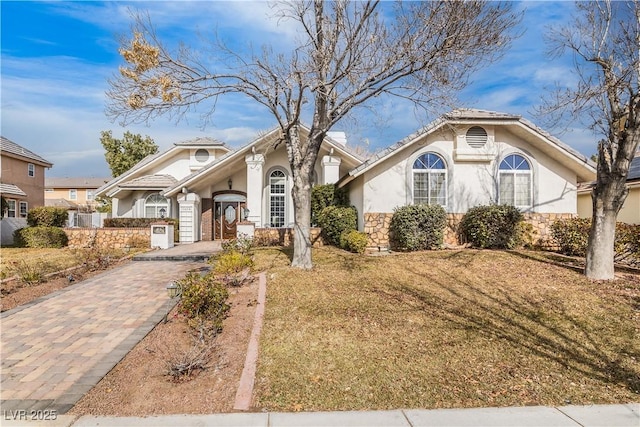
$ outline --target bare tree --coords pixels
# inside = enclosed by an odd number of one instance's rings
[[[587,251],[585,273],[589,278],[597,280],[614,279],[614,248],[616,219],[628,193],[626,182],[630,164],[640,140],[640,94],[639,90],[640,70],[639,54],[640,48],[640,4],[637,0],[621,1],[599,0],[576,3],[577,14],[574,21],[563,28],[556,28],[550,33],[551,53],[561,55],[568,51],[574,55],[574,66],[578,80],[575,87],[557,90],[554,97],[545,104],[543,111],[553,113],[555,117],[586,118],[593,130],[604,138],[598,143],[597,167],[597,180],[592,194],[593,204],[593,216]]]
[[[380,95],[402,97],[425,108],[443,104],[465,85],[471,72],[497,58],[515,35],[510,30],[521,20],[508,2],[463,1],[442,1],[383,3],[376,1],[338,1],[303,0],[275,4],[275,18],[295,23],[299,29],[297,40],[289,52],[277,52],[270,46],[264,46],[260,54],[235,52],[216,39],[207,61],[184,45],[172,53],[160,42],[148,17],[134,14],[133,38],[119,49],[127,64],[110,84],[107,114],[124,122],[148,121],[162,114],[183,114],[196,105],[206,109],[203,116],[210,117],[214,113],[217,97],[228,94],[239,93],[262,105],[276,119],[281,131],[281,142],[285,142],[292,173],[295,220],[293,267],[311,268],[310,215],[310,193],[313,169],[322,141],[329,130],[354,109],[365,106]],[[311,124],[309,134],[301,135],[302,117],[310,117]]]

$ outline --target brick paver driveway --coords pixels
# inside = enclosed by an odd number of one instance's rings
[[[188,271],[202,265],[192,262],[133,262],[106,272],[31,304],[2,313],[0,389],[2,411],[13,411],[55,410],[59,414],[65,413],[106,374],[165,316],[175,303],[167,297],[166,287],[169,282],[181,278]]]

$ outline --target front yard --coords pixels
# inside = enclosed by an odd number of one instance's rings
[[[307,272],[291,271],[286,251],[260,248],[256,252],[257,270],[269,270],[265,322],[260,342],[260,356],[254,396],[256,410],[285,411],[341,410],[583,404],[640,401],[640,275],[624,273],[613,283],[591,283],[575,270],[536,260],[524,252],[480,251],[473,250],[424,252],[377,257],[364,257],[329,248],[314,251],[315,270]]]

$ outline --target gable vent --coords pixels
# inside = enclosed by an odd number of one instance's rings
[[[487,134],[484,128],[478,126],[474,126],[469,129],[466,134],[466,139],[468,145],[474,148],[482,148],[486,144],[487,140]]]

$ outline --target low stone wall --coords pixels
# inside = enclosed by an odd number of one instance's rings
[[[256,228],[254,234],[254,241],[257,246],[288,246],[292,245],[293,239],[293,229],[289,228]],[[324,244],[323,240],[320,234],[322,230],[319,228],[310,228],[310,235],[313,247],[322,247]]]
[[[139,248],[149,248],[151,244],[151,227],[144,227],[142,228],[65,228],[64,230],[68,237],[69,241],[68,246],[72,248],[79,248],[90,247],[94,245],[98,247],[105,247],[118,249],[122,249],[134,247]]]
[[[566,213],[523,213],[525,221],[532,225],[531,236],[533,244],[548,249],[555,249],[555,244],[552,240],[550,232],[550,226],[557,220],[575,217],[577,215]],[[363,231],[369,235],[369,247],[373,248],[386,249],[390,247],[389,227],[393,213],[364,213],[364,226]],[[457,246],[461,244],[458,239],[457,230],[464,214],[454,213],[456,214],[447,214],[447,225],[444,232],[444,245]]]

